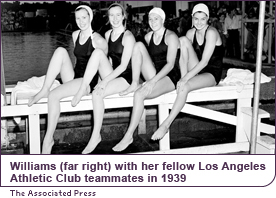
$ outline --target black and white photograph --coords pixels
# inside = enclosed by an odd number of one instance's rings
[[[150,152],[184,148],[179,153],[200,153],[197,147],[214,145],[201,151],[208,153],[250,153],[250,140],[256,141],[257,152],[276,153],[269,145],[275,141],[275,100],[275,2],[266,2],[262,13],[259,1],[208,2],[182,1],[53,1],[36,2],[18,1],[1,1],[1,103],[4,107],[1,111],[1,154],[100,154]],[[253,73],[260,71],[258,94],[253,92],[256,79]],[[258,28],[261,22],[260,13],[264,16],[261,42],[258,42],[258,35],[262,33]],[[257,107],[253,105],[256,94],[258,95]],[[239,148],[233,143],[247,143]],[[222,148],[223,144],[229,144],[229,148]],[[257,70],[257,62],[262,68]],[[197,12],[202,16],[194,17]]]
[[[91,197],[139,197],[143,196],[180,197],[182,188],[175,188],[174,193],[171,187],[238,187],[269,186],[275,178],[275,1],[60,1],[1,1],[1,186],[5,187],[4,195],[8,197],[26,196]],[[148,189],[148,194],[140,187],[157,187]],[[129,187],[104,189],[98,187]],[[271,186],[265,195],[270,196]],[[233,196],[239,197],[238,192]]]

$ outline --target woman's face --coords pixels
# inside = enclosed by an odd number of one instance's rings
[[[193,24],[195,27],[195,28],[199,30],[204,28],[207,24],[208,23],[208,19],[207,15],[203,12],[198,12],[194,14],[193,17]]]
[[[224,15],[220,15],[220,21],[223,21],[224,23],[225,17]]]
[[[119,27],[123,25],[124,15],[123,15],[121,7],[118,6],[110,8],[109,13],[109,20],[113,28]]]
[[[78,26],[81,30],[85,30],[91,26],[90,19],[90,17],[86,9],[81,9],[75,12],[75,19]]]
[[[162,18],[157,14],[153,13],[149,15],[149,24],[152,30],[155,31],[159,30],[162,26],[163,28],[163,22]]]

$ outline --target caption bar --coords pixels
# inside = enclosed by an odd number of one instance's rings
[[[16,160],[13,156],[2,156],[1,169],[2,175],[1,182],[2,186],[252,186],[265,186],[271,182],[275,174],[275,156],[268,155],[264,156],[248,155],[218,156],[220,155],[170,155],[120,155],[106,156],[102,155],[88,156],[55,156],[17,156]]]

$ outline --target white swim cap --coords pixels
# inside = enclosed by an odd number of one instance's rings
[[[81,8],[82,8],[86,9],[89,14],[90,18],[90,22],[92,22],[93,17],[93,13],[92,9],[88,6],[84,5],[82,5],[78,6],[75,10],[75,11]]]
[[[165,20],[165,16],[166,17],[165,13],[161,8],[155,7],[154,8],[150,10],[149,15],[152,14],[156,14],[160,16],[164,23]]]
[[[195,5],[192,12],[192,16],[197,12],[204,12],[207,16],[209,19],[209,11],[208,7],[204,4],[202,3],[198,3],[200,4]]]

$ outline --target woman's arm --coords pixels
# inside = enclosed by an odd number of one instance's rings
[[[106,31],[105,35],[105,39],[108,44],[109,37],[111,33],[112,30],[111,29],[107,31]]]
[[[192,43],[193,42],[193,38],[192,38],[195,33],[194,34],[195,30],[193,27],[192,29],[188,30],[186,34],[186,36],[191,42]]]
[[[106,41],[100,34],[96,33],[93,34],[94,45],[95,43],[95,48],[100,49],[106,54],[107,54],[108,50],[108,46]]]
[[[203,53],[202,58],[194,68],[188,72],[185,76],[185,80],[187,80],[187,81],[192,78],[196,75],[205,67],[206,67],[214,51],[216,43],[218,36],[218,32],[213,28],[211,28],[207,30],[206,37],[206,42]]]
[[[72,34],[72,37],[74,46],[75,48],[75,45],[78,35],[80,31],[81,30],[76,30],[78,31],[74,31]]]
[[[146,41],[147,45],[149,45],[150,39],[153,33],[153,31],[151,31],[144,36],[144,40]]]
[[[76,30],[78,31],[74,31],[72,34],[72,37],[74,46],[75,48],[77,38],[79,34],[80,30]],[[77,61],[76,56],[75,59],[75,63],[73,67],[75,67],[75,65]]]

